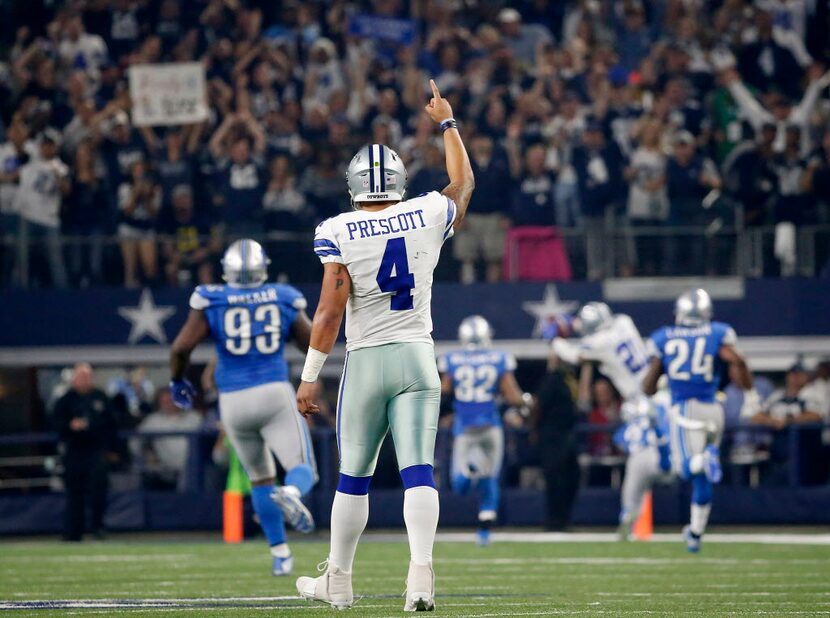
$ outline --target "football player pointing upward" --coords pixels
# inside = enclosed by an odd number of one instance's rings
[[[320,299],[313,321],[310,345],[297,396],[299,410],[304,414],[317,413],[313,388],[325,360],[334,345],[345,310],[347,351],[338,397],[337,434],[340,457],[340,478],[331,513],[331,545],[325,573],[318,578],[302,577],[296,581],[299,595],[345,609],[353,604],[351,574],[357,544],[368,519],[368,489],[383,438],[391,429],[404,489],[404,514],[411,554],[407,583],[405,611],[431,610],[434,606],[434,581],[432,551],[439,513],[438,495],[433,482],[433,462],[441,388],[434,355],[430,309],[432,279],[443,242],[453,234],[463,218],[474,187],[473,172],[450,107],[431,80],[433,96],[425,110],[442,129],[450,184],[440,193],[434,191],[405,201],[406,171],[397,153],[382,144],[363,147],[352,159],[346,176],[354,210],[323,222],[315,231],[314,250],[325,266]]]

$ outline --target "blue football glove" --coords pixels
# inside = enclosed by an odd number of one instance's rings
[[[174,380],[176,379],[170,381],[169,388],[174,402],[179,408],[186,409],[192,408],[195,395],[195,390],[191,382],[186,379]]]

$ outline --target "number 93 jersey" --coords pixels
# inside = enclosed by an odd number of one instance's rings
[[[359,210],[338,215],[321,223],[315,233],[314,250],[321,262],[345,264],[352,281],[352,290],[346,310],[347,351],[393,343],[414,342],[432,343],[431,296],[434,269],[437,264],[443,242],[452,236],[457,209],[454,201],[434,191],[390,206],[378,212]]]
[[[718,321],[694,326],[667,326],[660,329],[653,334],[649,342],[649,350],[653,356],[660,358],[665,372],[668,378],[673,402],[677,403],[690,399],[694,399],[704,402],[714,402],[719,385],[724,364],[718,356],[722,345],[735,345],[737,341],[736,333],[730,325]]]
[[[218,360],[215,379],[218,390],[223,393],[231,392],[275,382],[284,382],[288,380],[288,369],[283,352],[284,344],[289,340],[292,327],[298,313],[306,308],[306,301],[300,292],[291,286],[267,283],[253,288],[239,288],[227,285],[203,285],[196,288],[190,299],[190,308],[204,312],[218,353]]]
[[[501,424],[498,406],[496,398],[500,391],[501,379],[505,374],[516,370],[516,359],[510,354],[494,350],[480,349],[471,349],[452,352],[440,356],[438,360],[438,369],[440,373],[448,375],[452,381],[454,398],[453,406],[454,416],[454,433],[457,435],[469,427],[497,426]]]

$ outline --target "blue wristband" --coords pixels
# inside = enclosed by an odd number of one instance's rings
[[[454,118],[450,118],[441,122],[439,126],[443,132],[451,128],[458,128],[457,122]]]

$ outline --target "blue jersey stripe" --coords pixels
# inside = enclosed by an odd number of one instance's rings
[[[368,145],[369,157],[369,174],[370,188],[370,192],[375,192],[374,171],[374,160],[373,145]]]
[[[319,240],[314,240],[313,245],[315,247],[325,247],[335,249],[339,248],[335,244],[335,243],[327,239],[317,239]]]
[[[451,227],[454,222],[456,211],[456,205],[451,199],[447,197],[448,207],[446,224],[445,225],[445,230],[447,230]]]
[[[335,256],[341,256],[341,251],[334,249],[335,250],[315,249],[316,255],[320,257]]]
[[[382,192],[386,190],[385,175],[384,150],[383,145],[379,145],[378,150],[379,154],[380,172],[379,176],[380,182],[380,191]]]

